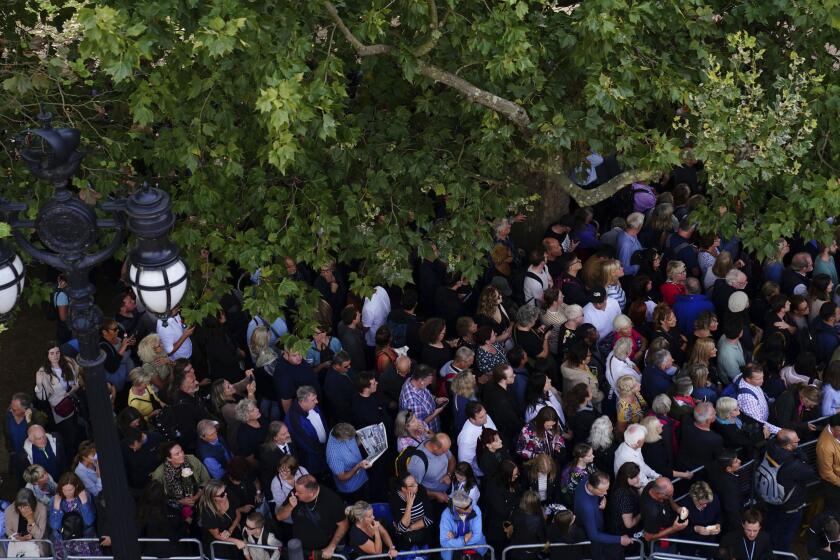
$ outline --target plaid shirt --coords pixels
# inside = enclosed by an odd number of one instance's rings
[[[760,387],[756,387],[748,383],[742,379],[738,384],[739,392],[737,398],[739,406],[742,412],[751,418],[765,425],[772,434],[777,433],[781,428],[767,422],[769,415],[769,406],[766,395]]]
[[[403,384],[400,394],[399,400],[400,410],[410,410],[418,418],[425,421],[427,417],[434,413],[436,406],[435,400],[431,393],[426,388],[416,389],[410,380]],[[426,423],[432,431],[436,433],[440,430],[440,422],[437,417]]]

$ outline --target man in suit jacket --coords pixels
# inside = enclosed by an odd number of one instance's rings
[[[326,419],[322,416],[318,404],[318,396],[315,388],[311,386],[301,386],[296,393],[296,400],[292,403],[286,418],[288,427],[293,440],[297,443],[298,449],[297,456],[303,466],[320,480],[329,481],[330,473],[326,460],[326,442],[329,430]]]

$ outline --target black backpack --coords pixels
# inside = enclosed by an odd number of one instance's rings
[[[408,465],[412,457],[419,457],[423,463],[424,467],[424,474],[428,467],[428,459],[420,448],[425,442],[424,441],[415,446],[411,445],[406,447],[400,452],[395,460],[395,466],[396,476],[400,476],[408,471]]]
[[[64,541],[75,539],[82,538],[84,534],[84,523],[81,513],[76,511],[65,512],[62,518],[60,529],[60,535]]]

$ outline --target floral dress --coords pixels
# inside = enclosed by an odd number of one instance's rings
[[[586,481],[592,473],[596,470],[592,463],[583,468],[580,468],[572,464],[568,464],[561,474],[560,481],[561,486],[560,491],[563,504],[568,508],[572,508],[574,504],[574,497],[577,486],[582,482]]]
[[[475,360],[476,368],[480,374],[490,373],[496,365],[507,363],[507,361],[503,344],[495,341],[492,345],[496,352],[495,354],[489,352],[482,347],[479,347],[476,352]]]
[[[565,442],[563,437],[558,433],[556,434],[549,430],[546,430],[543,437],[539,437],[532,421],[524,426],[516,443],[516,451],[524,460],[529,460],[540,454],[544,454],[553,455],[557,454],[561,455],[565,454]]]
[[[617,420],[622,421],[628,424],[638,423],[644,416],[647,409],[647,404],[642,395],[634,395],[628,402],[620,398],[617,404]]]

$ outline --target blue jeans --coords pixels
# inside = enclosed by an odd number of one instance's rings
[[[770,535],[774,550],[789,552],[797,531],[800,527],[803,515],[803,509],[793,512],[784,512],[784,506],[778,506],[768,505],[767,509],[766,530]]]

